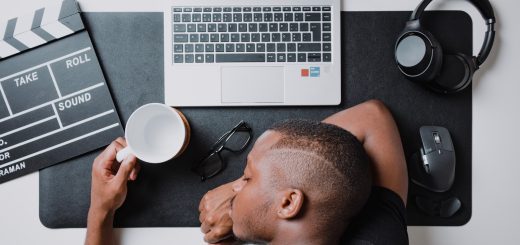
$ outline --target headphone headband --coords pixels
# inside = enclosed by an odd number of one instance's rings
[[[491,51],[494,42],[495,34],[494,26],[495,22],[495,16],[494,11],[489,1],[490,0],[469,0],[479,11],[486,22],[487,28],[485,35],[484,42],[480,51],[477,57],[475,57],[476,68],[478,69],[479,66],[484,63]],[[419,6],[414,10],[409,21],[420,20],[424,11],[428,5],[433,1],[431,0],[423,0]]]

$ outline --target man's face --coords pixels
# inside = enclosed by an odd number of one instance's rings
[[[247,158],[247,164],[244,171],[244,175],[233,187],[236,195],[232,202],[231,217],[233,221],[233,233],[240,239],[246,241],[264,241],[269,239],[275,219],[275,212],[273,208],[274,191],[270,184],[272,175],[270,174],[268,163],[262,161],[268,150],[281,138],[280,134],[272,131],[268,131],[259,137]]]

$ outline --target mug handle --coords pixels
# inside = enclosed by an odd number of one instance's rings
[[[130,147],[126,146],[128,147],[126,147],[122,150],[118,152],[117,152],[116,156],[116,160],[121,163],[126,158],[131,154],[132,154],[132,152],[130,148]]]

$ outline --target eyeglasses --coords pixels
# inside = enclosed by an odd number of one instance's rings
[[[209,154],[198,163],[192,170],[200,176],[202,181],[213,177],[219,173],[224,169],[226,164],[221,154],[224,151],[228,151],[234,153],[240,153],[248,146],[253,136],[251,128],[244,121],[240,121],[234,128],[224,134],[219,139],[211,148]]]

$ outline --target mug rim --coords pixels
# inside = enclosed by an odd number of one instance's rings
[[[132,113],[126,123],[125,128],[125,138],[127,145],[130,149],[132,154],[136,155],[137,158],[145,162],[155,164],[165,162],[174,158],[178,156],[180,152],[185,146],[187,134],[186,133],[187,127],[186,122],[184,122],[176,109],[165,104],[161,103],[149,103],[141,106]],[[171,153],[168,157],[156,159],[146,159],[146,157],[138,156],[128,136],[128,125],[131,125],[133,120],[135,120],[136,116],[139,112],[150,107],[160,107],[166,109],[173,114],[175,119],[183,128],[179,131],[184,135],[182,135],[184,139],[177,149]]]

